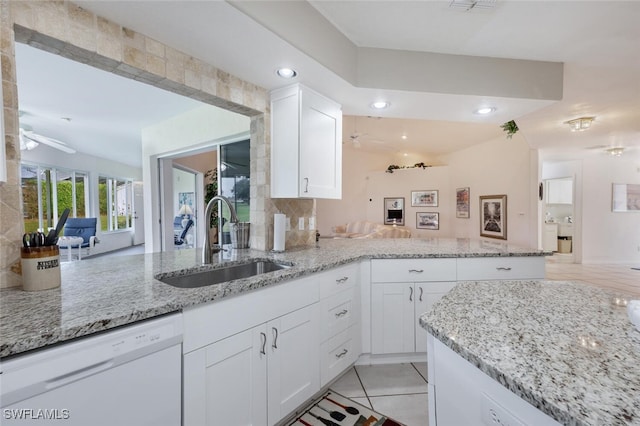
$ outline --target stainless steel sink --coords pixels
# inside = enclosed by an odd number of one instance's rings
[[[292,266],[268,260],[254,260],[246,263],[237,264],[205,271],[200,271],[177,276],[158,277],[159,280],[174,287],[183,288],[194,288],[218,284],[238,279],[250,277],[291,267]]]

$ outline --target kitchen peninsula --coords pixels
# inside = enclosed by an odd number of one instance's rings
[[[407,259],[476,258],[523,258],[536,257],[543,263],[545,253],[538,250],[511,246],[505,243],[479,240],[441,239],[321,240],[320,247],[289,250],[283,253],[272,253],[247,249],[218,254],[218,261],[211,265],[201,265],[201,250],[182,250],[171,253],[159,253],[108,258],[98,258],[62,264],[62,287],[39,292],[26,292],[18,288],[0,289],[0,358],[83,336],[205,303],[219,300],[361,260],[403,258]],[[160,274],[197,269],[205,270],[226,264],[257,258],[274,260],[291,264],[292,268],[212,286],[189,289],[174,288],[154,278]]]
[[[419,320],[429,334],[429,389],[431,425],[480,424],[489,417],[495,424],[568,425],[640,425],[640,333],[628,319],[624,296],[597,288],[569,282],[537,281],[470,282],[460,283]]]

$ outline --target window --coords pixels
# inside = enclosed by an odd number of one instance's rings
[[[133,195],[132,186],[132,181],[126,179],[105,177],[101,176],[98,181],[98,190],[101,230],[104,231],[113,231],[131,228],[132,224],[132,199]]]
[[[39,229],[47,229],[55,226],[59,217],[66,208],[70,208],[70,217],[86,217],[88,213],[88,176],[86,172],[55,168],[32,164],[22,163],[21,168],[21,182],[23,198],[23,212],[25,232],[33,232]]]

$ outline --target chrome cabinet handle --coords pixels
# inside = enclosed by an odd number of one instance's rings
[[[501,271],[509,271],[513,268],[509,267],[497,267],[496,270]]]
[[[273,349],[277,349],[277,346],[278,332],[277,328],[273,327],[272,326],[272,330],[274,333],[274,340],[272,346]]]
[[[343,310],[335,314],[335,317],[340,317],[347,314],[348,312],[348,310],[347,309],[343,309]]]
[[[343,278],[336,279],[336,283],[339,284],[346,282],[349,278],[350,277],[341,277]]]
[[[342,358],[344,356],[348,353],[348,350],[347,349],[343,349],[343,350],[340,354],[336,354],[335,357],[338,359]]]
[[[304,193],[308,193],[309,180],[310,179],[305,177],[304,179],[305,183],[305,186]]]
[[[423,300],[423,289],[422,287],[418,287],[420,288],[420,292],[419,301],[422,302]]]
[[[266,351],[265,349],[266,347],[267,337],[265,333],[262,332],[260,333],[263,340],[262,344],[262,348],[259,354],[266,355]]]
[[[409,300],[412,301],[413,301],[413,287],[410,287],[410,295]]]
[[[407,272],[412,273],[422,273],[425,271],[422,269],[411,269]]]

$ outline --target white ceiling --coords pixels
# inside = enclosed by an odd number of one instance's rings
[[[640,1],[539,1],[497,0],[493,9],[464,11],[449,8],[449,1],[312,1],[313,13],[319,12],[356,47],[379,48],[489,57],[564,62],[564,87],[561,101],[524,99],[356,87],[339,76],[338,72],[318,63],[312,46],[301,41],[314,37],[311,29],[317,28],[317,17],[302,15],[283,31],[274,27],[272,31],[258,23],[260,16],[250,17],[240,11],[252,6],[251,2],[231,4],[221,1],[78,1],[81,6],[212,64],[243,79],[269,89],[287,85],[273,73],[276,68],[285,65],[295,67],[299,73],[297,80],[342,103],[345,115],[374,115],[386,117],[382,120],[358,119],[356,130],[348,127],[353,120],[345,119],[345,140],[354,131],[368,134],[369,138],[386,143],[383,149],[441,154],[500,136],[499,124],[515,118],[529,146],[547,150],[549,156],[581,156],[590,151],[601,156],[605,146],[623,146],[640,159],[640,27]],[[597,115],[592,130],[572,134],[563,121],[585,115]],[[132,111],[144,111],[151,104],[137,105],[129,93],[112,101],[117,109],[132,104]],[[370,102],[379,98],[389,99],[392,105],[387,111],[376,113],[369,109]],[[490,104],[498,109],[491,117],[481,117],[472,113],[480,104]],[[411,134],[405,142],[400,139],[397,131],[409,128]],[[115,117],[108,125],[116,128],[121,121]],[[23,109],[23,89],[19,87],[20,104]],[[292,35],[299,30],[300,44]],[[283,6],[274,2],[267,7]]]

